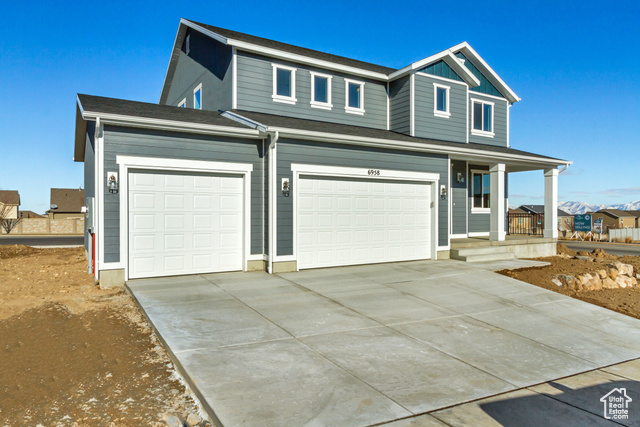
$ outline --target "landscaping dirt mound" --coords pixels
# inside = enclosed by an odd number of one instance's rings
[[[82,248],[46,249],[0,246],[0,372],[0,426],[37,425],[77,425],[82,426],[105,425],[123,426],[164,425],[162,415],[168,413],[183,416],[200,411],[188,390],[182,385],[173,365],[131,297],[120,289],[100,289],[88,274]]]
[[[609,263],[616,262],[633,265],[634,271],[640,273],[640,256],[628,256],[620,257],[608,254],[604,251],[598,250],[590,253],[586,252],[587,259],[579,259],[571,258],[561,249],[564,245],[558,244],[558,256],[541,258],[536,258],[536,260],[550,263],[550,266],[525,268],[514,270],[503,270],[498,273],[556,292],[560,293],[610,309],[633,317],[640,318],[640,287],[617,289],[605,289],[594,291],[577,291],[558,286],[551,281],[553,277],[559,275],[577,276],[587,273],[594,274]]]
[[[559,243],[558,245],[557,243],[557,254],[560,255],[562,254],[572,256],[572,257],[576,255],[576,252],[569,248],[563,244]]]

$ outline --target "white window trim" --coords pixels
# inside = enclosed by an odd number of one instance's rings
[[[199,90],[200,92],[200,105],[199,109],[202,110],[203,104],[202,87],[202,83],[201,83],[195,88],[194,88],[193,92],[194,106],[194,110],[196,107],[195,108],[196,102],[196,94]]]
[[[490,213],[490,208],[478,208],[474,206],[474,174],[485,174],[490,176],[490,171],[485,170],[471,169],[471,179],[469,180],[471,184],[471,213],[474,214],[478,213],[479,214],[486,214]],[[488,197],[491,197],[490,192]]]
[[[310,103],[311,107],[329,110],[333,109],[332,100],[332,76],[330,75],[310,71],[311,81],[311,90]],[[318,77],[327,79],[327,102],[322,102],[314,100],[315,94],[315,77]]]
[[[475,98],[471,98],[471,109],[470,113],[471,119],[471,134],[477,136],[489,137],[493,138],[495,135],[494,119],[495,115],[495,104],[496,103]],[[492,131],[490,132],[482,130],[478,130],[474,128],[475,123],[474,110],[474,106],[475,102],[483,105],[482,112],[483,117],[484,115],[484,105],[486,104],[491,105],[491,127]]]
[[[287,103],[285,104],[295,105],[297,101],[296,96],[296,74],[297,68],[290,67],[278,64],[272,63],[273,71],[273,85],[272,100],[276,102]],[[286,70],[291,72],[291,96],[288,97],[277,94],[277,70],[280,69]]]
[[[345,112],[353,114],[364,115],[365,113],[364,104],[365,106],[365,101],[364,92],[365,82],[349,79],[345,78]],[[349,107],[349,84],[355,84],[360,85],[360,108]]]
[[[451,117],[450,108],[450,87],[448,86],[437,83],[433,83],[434,89],[434,115],[438,117],[447,118]],[[444,89],[446,93],[446,98],[445,105],[446,109],[445,111],[441,111],[437,109],[437,94],[438,88]]]
[[[177,106],[182,108],[186,108],[186,96],[182,101],[181,100]]]

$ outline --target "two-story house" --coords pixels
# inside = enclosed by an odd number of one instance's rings
[[[508,173],[543,169],[545,178],[545,211],[551,219],[547,237],[557,237],[556,218],[558,168],[571,162],[511,148],[509,138],[509,110],[520,99],[468,43],[462,43],[398,70],[181,19],[158,105],[78,94],[74,160],[85,163],[85,195],[89,213],[88,253],[95,257],[95,274],[107,283],[120,283],[131,278],[239,270],[293,271],[310,268],[448,257],[452,237],[482,236],[505,240]]]

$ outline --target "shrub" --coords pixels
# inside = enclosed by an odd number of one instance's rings
[[[629,237],[625,237],[625,240],[624,238],[625,243],[632,243],[633,241],[632,237],[628,236]]]

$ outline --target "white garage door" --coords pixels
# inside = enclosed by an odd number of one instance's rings
[[[243,178],[224,175],[188,174],[152,171],[129,172],[129,278],[177,275],[238,270],[242,270],[243,204]]]
[[[298,182],[297,221],[298,268],[310,268],[422,259],[430,258],[430,184],[398,181],[354,180],[303,177]]]

